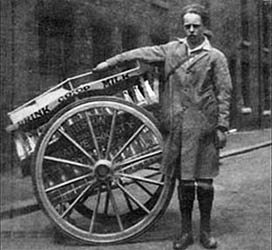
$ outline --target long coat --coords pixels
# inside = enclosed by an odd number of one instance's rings
[[[184,179],[207,178],[212,178],[218,175],[219,171],[219,151],[216,141],[216,129],[218,128],[227,130],[229,126],[229,105],[232,86],[226,58],[222,52],[212,47],[207,39],[199,49],[189,55],[188,51],[188,47],[185,39],[179,39],[176,41],[172,41],[166,44],[157,46],[144,47],[124,52],[105,61],[111,66],[133,60],[142,60],[148,63],[159,62],[163,62],[166,79],[164,83],[164,90],[161,96],[162,104],[162,117],[164,132],[164,140],[162,166],[162,172],[170,177],[174,174],[178,174],[178,178]]]

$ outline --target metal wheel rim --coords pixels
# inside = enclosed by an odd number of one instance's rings
[[[90,109],[90,105],[93,108],[110,107],[114,104],[114,108],[137,116],[147,127],[151,127],[157,138],[162,142],[161,134],[152,121],[132,105],[128,105],[122,101],[106,97],[108,98],[91,98],[90,101],[86,101],[81,102],[76,106],[70,109],[66,112],[58,119],[53,122],[44,135],[40,143],[36,153],[35,168],[36,169],[34,178],[38,198],[46,213],[55,224],[65,233],[77,239],[88,243],[103,244],[119,242],[129,239],[139,234],[150,226],[153,221],[160,215],[160,212],[169,198],[161,195],[148,215],[134,225],[119,232],[115,233],[98,234],[86,232],[86,231],[76,227],[60,217],[60,215],[53,207],[45,192],[45,188],[43,183],[42,170],[41,164],[42,166],[43,159],[42,159],[52,135],[61,125],[64,121],[76,114]],[[162,188],[162,193],[167,195],[172,194],[170,181],[166,180]]]

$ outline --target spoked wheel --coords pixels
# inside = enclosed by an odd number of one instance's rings
[[[174,183],[170,178],[164,178],[160,171],[161,151],[162,138],[153,117],[144,109],[133,104],[113,97],[94,97],[75,102],[57,114],[51,121],[38,142],[33,163],[33,181],[37,197],[45,212],[62,231],[70,236],[86,243],[99,244],[119,243],[135,237],[147,230],[164,212],[168,205],[173,193]]]

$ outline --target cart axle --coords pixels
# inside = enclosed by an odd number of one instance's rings
[[[103,181],[107,179],[107,178],[112,176],[113,173],[112,168],[112,163],[110,161],[103,159],[99,160],[98,160],[95,165],[94,172],[97,179],[98,180]]]

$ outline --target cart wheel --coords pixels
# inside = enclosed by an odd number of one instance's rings
[[[38,201],[45,212],[61,231],[78,240],[92,244],[104,244],[119,243],[136,237],[147,230],[165,211],[173,194],[174,182],[171,178],[164,178],[160,171],[162,137],[156,125],[156,121],[145,109],[118,98],[110,97],[93,97],[72,103],[52,118],[37,145],[33,162],[33,183]]]

